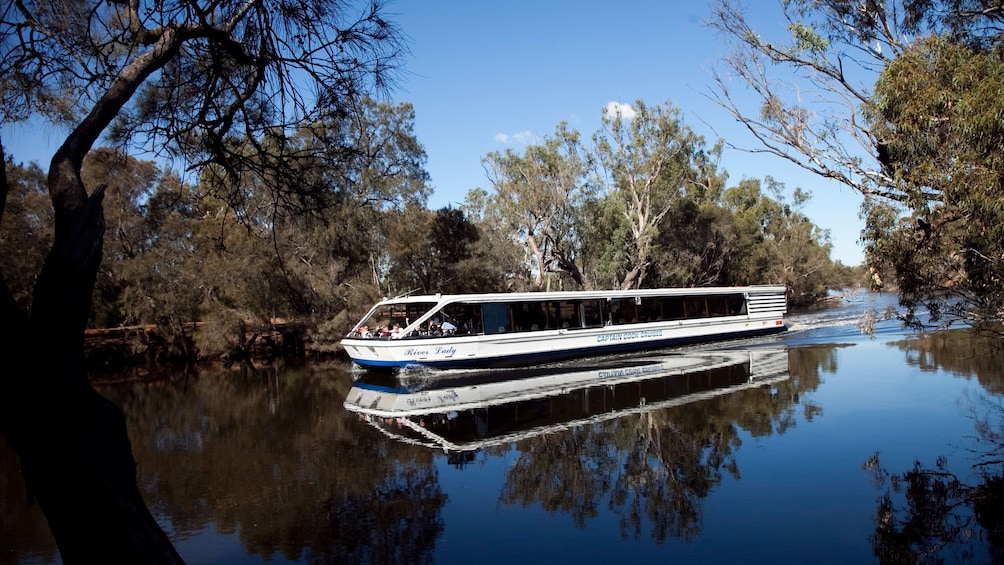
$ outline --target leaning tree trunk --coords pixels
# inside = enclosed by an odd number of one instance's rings
[[[137,485],[135,465],[122,411],[94,390],[85,374],[83,340],[104,235],[103,186],[88,196],[81,187],[52,186],[62,182],[79,183],[79,174],[63,177],[50,171],[50,194],[76,193],[68,201],[53,197],[56,213],[55,240],[36,282],[30,316],[19,310],[5,282],[0,287],[0,324],[3,334],[0,351],[8,368],[0,377],[0,431],[19,457],[28,496],[40,505],[65,563],[178,563],[182,560],[146,506]],[[0,179],[2,195],[6,201],[7,185],[5,171]]]

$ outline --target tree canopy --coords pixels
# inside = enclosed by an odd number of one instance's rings
[[[847,2],[842,0],[782,2],[781,11],[788,24],[786,33],[767,37],[757,32],[734,1],[718,2],[711,23],[729,39],[736,50],[726,61],[728,68],[743,84],[737,89],[724,73],[716,75],[715,98],[754,135],[760,145],[751,150],[775,154],[827,179],[834,179],[865,194],[866,229],[862,235],[875,280],[897,282],[906,322],[919,325],[963,321],[983,327],[999,327],[1004,300],[998,290],[1004,270],[1004,238],[1000,228],[1001,39],[1004,8],[997,2],[978,0]],[[738,91],[747,89],[755,95],[760,107],[742,105]],[[917,309],[925,307],[930,316],[922,320]]]
[[[591,283],[585,278],[575,263],[578,219],[574,212],[589,194],[590,188],[587,177],[589,164],[579,141],[579,134],[563,123],[557,126],[554,137],[545,138],[544,143],[530,145],[521,156],[511,149],[489,153],[483,160],[489,180],[495,189],[492,204],[498,215],[523,242],[533,260],[534,286],[539,289],[544,288],[546,272],[565,272],[581,287],[590,287]]]

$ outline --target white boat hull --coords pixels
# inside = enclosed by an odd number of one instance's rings
[[[420,366],[440,368],[518,367],[533,364],[594,355],[651,349],[689,343],[765,335],[786,330],[782,314],[757,317],[747,315],[714,319],[669,321],[623,326],[611,326],[486,335],[427,337],[408,339],[344,339],[341,344],[355,363],[370,367],[397,367]]]

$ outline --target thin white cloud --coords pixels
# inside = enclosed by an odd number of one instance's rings
[[[612,117],[620,114],[623,119],[631,120],[635,117],[636,113],[632,106],[629,104],[613,101],[609,101],[604,108],[604,114]]]
[[[494,141],[504,144],[515,144],[528,145],[534,143],[537,139],[533,132],[528,130],[511,134],[501,133],[497,133],[494,137]]]
[[[530,131],[524,131],[514,134],[512,136],[515,141],[524,145],[527,145],[532,143],[536,140],[536,136]]]

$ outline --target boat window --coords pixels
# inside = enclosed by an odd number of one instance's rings
[[[658,297],[645,297],[640,300],[640,304],[638,306],[638,318],[640,322],[656,321],[662,319],[660,300]]]
[[[396,324],[401,330],[436,306],[437,302],[415,302],[413,303],[395,303],[380,305],[365,319],[348,334],[352,337],[389,337]]]
[[[610,320],[613,325],[629,324],[638,322],[637,308],[634,298],[613,298],[609,300],[610,306]]]
[[[482,321],[481,310],[478,305],[466,303],[451,303],[446,306],[435,316],[439,321],[442,333],[450,335],[476,335],[482,333]]]
[[[574,302],[567,300],[556,302],[558,315],[557,326],[564,329],[582,327],[582,322],[579,318],[578,306],[579,302]]]
[[[545,329],[557,329],[562,327],[562,316],[560,303],[556,301],[550,301],[542,304],[546,315],[546,324]]]
[[[680,320],[685,319],[684,299],[680,297],[663,297],[660,299],[662,312],[662,320]]]
[[[512,304],[510,309],[512,313],[513,331],[534,331],[545,329],[547,324],[546,319],[546,313],[542,303],[538,302],[522,302]]]
[[[727,295],[708,296],[707,302],[710,315],[716,317],[739,315],[745,314],[745,300],[742,294],[729,294]]]
[[[721,317],[727,315],[727,304],[725,296],[709,296],[707,299],[709,315],[713,317]]]
[[[708,317],[709,315],[707,300],[705,296],[690,296],[684,298],[686,318],[701,318]]]
[[[603,301],[598,299],[586,300],[581,303],[581,317],[583,321],[583,327],[600,327],[604,325],[603,314]]]
[[[513,331],[513,324],[510,318],[510,305],[505,303],[486,303],[481,305],[481,308],[485,334],[496,334],[509,332]]]
[[[747,314],[745,297],[741,294],[731,294],[726,296],[728,315],[743,315]]]
[[[585,327],[601,327],[603,323],[603,300],[567,300],[529,301],[513,303],[496,303],[482,305],[482,311],[484,334],[494,334],[508,332],[526,332],[561,329],[577,329]]]

